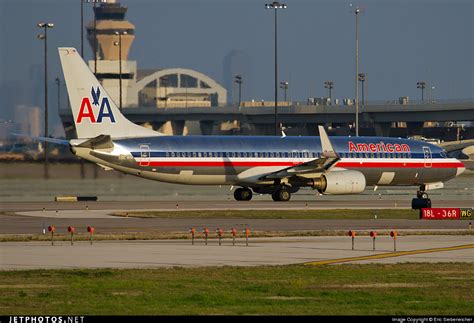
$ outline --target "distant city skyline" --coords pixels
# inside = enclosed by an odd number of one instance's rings
[[[235,77],[240,75],[241,81],[241,95],[242,101],[251,100],[253,97],[253,88],[252,63],[249,55],[241,50],[236,50],[234,49],[225,55],[222,65],[223,69],[222,84],[227,90],[227,100],[228,104],[234,104],[238,102],[239,90]]]
[[[360,17],[360,72],[366,73],[368,89],[365,100],[396,100],[403,95],[413,100],[421,100],[421,91],[415,86],[418,81],[426,81],[425,98],[442,99],[474,98],[474,2],[466,0],[403,1],[373,0],[361,3],[363,11]],[[119,2],[128,7],[127,19],[136,26],[136,38],[128,58],[137,61],[139,69],[178,67],[191,68],[208,75],[224,85],[222,60],[231,50],[241,50],[252,59],[252,97],[247,99],[272,101],[274,93],[274,65],[273,13],[264,8],[265,1],[204,0],[199,2],[176,0],[170,1],[123,0]],[[290,81],[291,99],[295,101],[306,101],[308,97],[320,97],[328,95],[323,82],[329,80],[334,82],[332,97],[340,99],[354,97],[355,65],[355,19],[348,1],[305,1],[291,0],[285,2],[289,8],[279,13],[278,26],[279,81]],[[58,46],[72,46],[80,48],[80,2],[76,0],[0,0],[0,89],[1,119],[12,115],[12,105],[32,104],[42,107],[43,84],[42,80],[43,43],[35,38],[42,31],[35,25],[41,21],[53,21],[56,25],[48,34],[49,58],[50,110],[54,111],[56,104],[56,88],[53,81],[58,76],[62,79],[57,52]],[[84,3],[85,25],[92,20],[92,4]],[[84,36],[85,59],[92,59],[92,52]],[[52,113],[52,122],[60,121],[56,114]],[[66,100],[64,91],[61,96],[65,105]],[[278,97],[283,100],[281,90]]]

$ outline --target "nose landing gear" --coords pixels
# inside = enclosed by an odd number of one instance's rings
[[[426,186],[425,185],[421,185],[419,190],[417,192],[417,198],[413,198],[412,201],[412,209],[416,209],[420,210],[423,208],[431,208],[431,200],[425,190]]]

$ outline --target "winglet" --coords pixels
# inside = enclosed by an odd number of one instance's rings
[[[338,157],[327,134],[323,126],[318,126],[321,141],[322,153],[324,157],[331,158],[336,158]]]

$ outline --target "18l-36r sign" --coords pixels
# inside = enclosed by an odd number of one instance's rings
[[[451,219],[464,219],[471,218],[472,214],[472,209],[460,208],[423,208],[421,216],[422,219],[436,219],[440,220]]]

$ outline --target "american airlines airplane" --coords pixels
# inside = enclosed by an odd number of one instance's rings
[[[127,174],[163,182],[200,185],[230,185],[239,187],[233,192],[237,201],[250,201],[253,193],[271,195],[274,201],[289,201],[292,193],[296,193],[301,187],[310,187],[324,194],[360,194],[369,186],[418,186],[417,197],[411,202],[414,208],[431,207],[431,201],[425,191],[444,187],[443,183],[461,174],[465,169],[464,164],[457,159],[449,158],[443,148],[423,142],[397,138],[371,137],[328,137],[323,127],[319,126],[319,137],[255,136],[168,136],[133,123],[124,117],[74,48],[59,48],[59,54],[70,100],[78,138],[70,141],[46,138],[40,139],[69,145],[75,155],[99,165],[107,170],[113,169]]]

